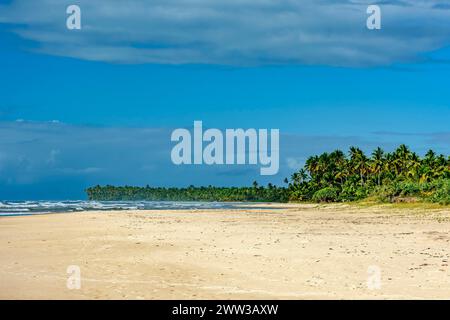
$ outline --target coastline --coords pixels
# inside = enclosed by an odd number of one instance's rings
[[[0,218],[0,254],[2,265],[0,273],[0,298],[5,299],[442,299],[450,298],[450,209],[446,207],[431,209],[380,205],[360,206],[341,204],[267,204],[255,203],[256,209],[250,204],[248,209],[90,211],[71,214],[49,214],[32,216],[4,217]],[[79,266],[81,273],[81,289],[67,289],[67,266]],[[378,266],[381,273],[381,288],[369,289],[367,285],[368,271],[371,266]]]

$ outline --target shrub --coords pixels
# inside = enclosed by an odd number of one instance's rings
[[[365,187],[361,187],[361,186],[357,188],[355,194],[355,199],[358,200],[363,199],[367,197],[369,193],[369,189]]]
[[[437,187],[436,185],[436,190],[430,198],[431,201],[436,203],[440,203],[441,204],[446,205],[450,204],[450,180],[439,180]]]
[[[419,195],[422,189],[422,185],[420,183],[414,182],[403,182],[396,184],[397,192],[399,196],[415,196]]]
[[[365,186],[361,186],[359,180],[348,180],[343,184],[341,192],[339,192],[339,200],[344,202],[349,201],[354,201],[362,199],[368,196],[369,191],[371,188],[367,183]]]
[[[396,188],[394,184],[387,184],[385,185],[379,186],[374,190],[373,194],[377,197],[379,201],[384,202],[392,202],[397,192]]]
[[[326,187],[314,193],[312,200],[316,202],[330,202],[337,201],[338,199],[338,193],[336,188],[330,187]]]

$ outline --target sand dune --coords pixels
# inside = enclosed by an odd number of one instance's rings
[[[408,299],[450,298],[450,209],[395,208],[387,206],[361,207],[342,205],[282,205],[282,209],[215,210],[197,211],[135,211],[91,212],[37,216],[0,218],[0,298],[7,299],[262,299]],[[81,289],[69,289],[67,268],[72,265],[79,266],[81,273]]]

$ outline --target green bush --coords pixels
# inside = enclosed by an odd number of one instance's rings
[[[312,200],[316,202],[333,202],[338,200],[338,193],[336,188],[330,187],[326,187],[314,193]]]
[[[361,186],[357,188],[355,194],[355,199],[358,200],[363,199],[367,197],[369,193],[369,189],[365,187],[361,187]]]
[[[373,195],[377,197],[379,201],[384,202],[392,202],[397,192],[396,188],[394,184],[385,184],[387,185],[382,185],[375,188]]]
[[[364,186],[359,185],[359,180],[355,181],[349,180],[342,185],[342,189],[339,193],[339,201],[346,202],[350,201],[354,201],[362,199],[368,196],[370,188],[367,184]]]
[[[441,179],[435,181],[422,183],[416,182],[395,182],[377,187],[373,191],[372,195],[376,196],[381,202],[393,202],[396,197],[414,197],[433,202],[443,204],[450,204],[450,180],[446,179]]]
[[[441,204],[446,205],[450,204],[450,180],[441,180],[437,182],[436,190],[432,195],[430,198],[431,201],[436,203],[440,203]]]
[[[420,195],[422,188],[422,184],[415,182],[402,182],[397,184],[396,185],[396,193],[400,196],[416,196]]]

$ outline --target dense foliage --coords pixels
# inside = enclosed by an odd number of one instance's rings
[[[424,200],[444,204],[450,204],[450,159],[431,150],[422,158],[412,151],[405,145],[401,145],[393,153],[386,153],[380,148],[375,149],[369,157],[359,148],[351,147],[347,156],[340,150],[308,158],[304,167],[292,175],[290,183],[286,178],[285,182],[289,184],[287,188],[270,184],[266,187],[260,186],[254,182],[252,187],[206,187],[170,188],[136,187],[95,186],[86,190],[90,200],[147,200],[170,201],[245,201],[278,202],[297,201],[336,202],[353,201],[371,197],[386,202]]]
[[[308,158],[303,169],[293,174],[289,186],[289,199],[293,201],[310,200],[319,202],[326,201],[352,201],[366,198],[371,196],[385,202],[426,200],[446,204],[450,203],[450,159],[431,150],[422,158],[412,151],[405,145],[400,145],[393,153],[386,153],[380,148],[375,149],[369,157],[360,148],[351,147],[347,156],[340,150]]]
[[[191,186],[187,188],[153,188],[148,186],[144,187],[136,187],[126,186],[122,187],[108,186],[98,186],[92,187],[86,190],[90,200],[101,200],[105,201],[112,200],[137,200],[160,201],[220,201],[224,202],[237,201],[260,202],[288,202],[288,193],[286,188],[281,188],[270,184],[266,187],[260,186],[254,181],[253,187],[214,187],[210,186],[206,187],[197,187]]]

